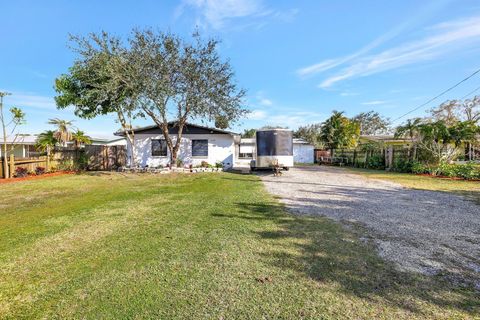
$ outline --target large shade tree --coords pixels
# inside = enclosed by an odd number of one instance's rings
[[[132,68],[134,64],[130,60],[130,55],[120,38],[110,35],[106,31],[99,34],[92,33],[85,37],[71,36],[72,50],[78,55],[67,73],[60,75],[55,81],[55,87],[57,94],[55,98],[58,108],[65,108],[71,105],[75,107],[75,114],[81,118],[90,119],[100,115],[112,114],[116,116],[116,120],[119,124],[128,141],[133,145],[134,135],[132,121],[141,114],[137,111],[139,91],[138,82],[131,79],[135,73]],[[131,147],[132,157],[132,164],[135,165],[135,149]]]
[[[56,98],[57,104],[61,109],[74,104],[77,115],[90,119],[100,114],[115,113],[128,139],[133,147],[133,132],[132,119],[139,117],[149,117],[163,132],[171,157],[171,164],[175,166],[185,124],[191,119],[212,122],[224,129],[248,112],[242,106],[245,91],[237,87],[232,69],[228,61],[222,61],[217,50],[218,44],[216,40],[203,41],[197,32],[193,36],[193,41],[186,41],[175,35],[148,30],[134,30],[127,43],[104,32],[100,34],[92,34],[87,37],[72,37],[77,46],[75,50],[79,56],[67,74],[59,77],[56,82],[56,89],[59,94]],[[172,125],[178,129],[174,138],[168,133]],[[131,148],[133,164],[135,164],[135,148]]]
[[[242,105],[245,91],[237,87],[234,78],[234,73],[228,61],[223,61],[220,57],[217,49],[218,41],[212,39],[204,41],[197,32],[193,34],[192,41],[187,41],[175,35],[159,32],[148,29],[134,31],[130,44],[131,62],[136,73],[130,80],[140,84],[141,90],[139,109],[153,120],[162,131],[168,148],[170,152],[171,164],[175,165],[180,146],[184,127],[189,119],[215,122],[218,127],[225,128],[246,114],[247,110]],[[172,125],[178,129],[174,138],[169,133],[169,129]]]

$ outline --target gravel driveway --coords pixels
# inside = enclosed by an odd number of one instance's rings
[[[433,274],[446,271],[457,279],[472,281],[480,288],[480,206],[459,196],[439,192],[408,189],[394,183],[366,178],[335,167],[316,166],[308,167],[294,168],[279,177],[264,173],[260,175],[268,191],[280,197],[282,201],[292,213],[321,215],[347,223],[358,223],[364,226],[369,234],[364,236],[372,239],[376,244],[380,255],[386,259],[394,262],[402,270]]]

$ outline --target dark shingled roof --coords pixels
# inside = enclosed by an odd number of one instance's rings
[[[183,134],[221,134],[240,135],[237,133],[233,132],[219,129],[215,128],[211,128],[195,124],[190,123],[186,123],[183,129]],[[151,125],[149,126],[141,127],[133,129],[134,133],[162,133],[161,129],[156,125]],[[175,122],[169,122],[169,134],[175,134],[178,132],[178,128]],[[125,133],[122,131],[118,131],[113,134],[119,136],[125,136]]]

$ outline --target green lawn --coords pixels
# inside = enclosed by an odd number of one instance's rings
[[[360,241],[356,235],[327,219],[291,216],[266,192],[256,176],[222,173],[189,175],[156,175],[89,174],[64,176],[0,185],[0,318],[100,318],[267,319],[279,318],[350,319],[472,318],[479,314],[479,295],[470,289],[454,287],[437,277],[427,277],[395,271],[393,267],[379,259],[372,248]]]
[[[444,178],[437,178],[433,177],[402,173],[388,172],[381,170],[376,170],[353,168],[346,168],[346,170],[371,178],[392,181],[400,184],[406,187],[415,189],[439,191],[453,193],[464,196],[479,203],[480,203],[480,181],[455,180]]]

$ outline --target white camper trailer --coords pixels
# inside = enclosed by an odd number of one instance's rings
[[[252,160],[250,165],[252,170],[260,168],[270,168],[277,163],[279,167],[286,169],[293,167],[294,162],[293,157],[293,131],[286,129],[268,129],[266,130],[258,130],[256,133],[256,146],[255,159]]]

